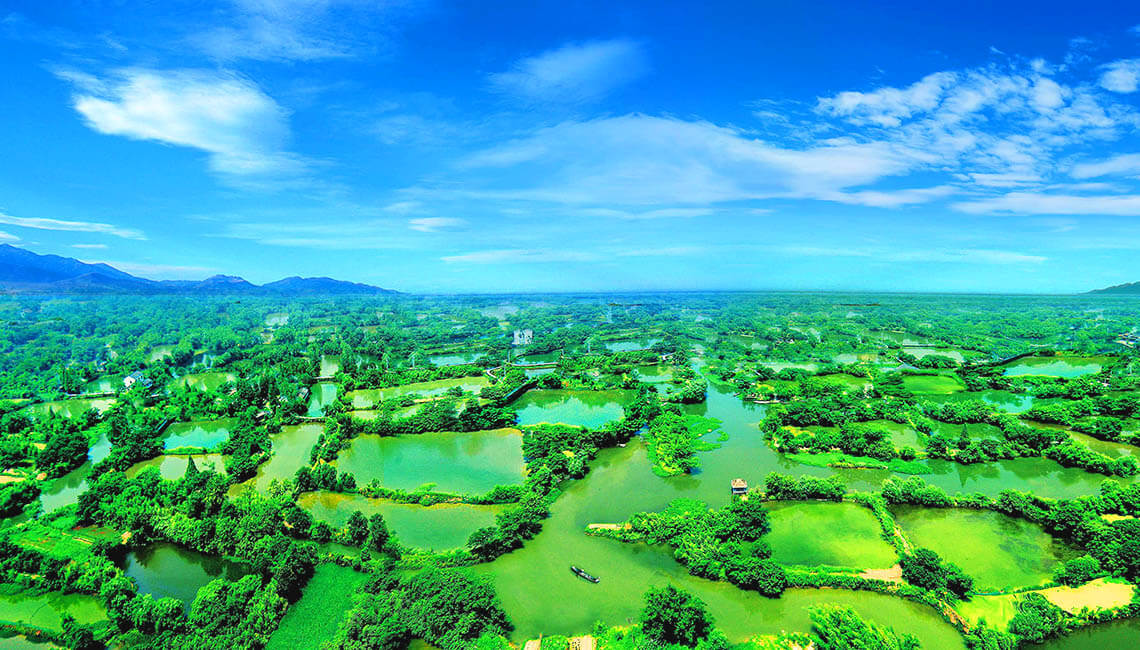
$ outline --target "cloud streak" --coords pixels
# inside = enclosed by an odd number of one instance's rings
[[[488,82],[494,91],[528,103],[578,104],[596,101],[618,88],[642,77],[648,70],[648,58],[640,42],[628,39],[609,40],[567,44],[555,49],[517,61],[509,70],[489,75]]]
[[[115,225],[97,222],[75,221],[46,218],[36,218],[18,217],[0,213],[0,223],[10,225],[41,230],[78,232],[103,234],[128,239],[145,240],[147,236],[141,231],[136,229],[120,227]]]

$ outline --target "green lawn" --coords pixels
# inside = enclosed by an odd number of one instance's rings
[[[961,380],[954,376],[946,375],[904,375],[903,380],[903,387],[916,394],[950,394],[965,390],[965,386]]]
[[[366,576],[351,569],[331,564],[325,564],[317,567],[314,575],[306,587],[300,600],[289,608],[267,646],[267,650],[288,650],[310,648],[314,650],[333,637],[345,615],[352,607],[352,593],[366,580]]]

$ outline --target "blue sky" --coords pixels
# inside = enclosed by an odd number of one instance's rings
[[[0,7],[0,242],[106,263],[152,278],[194,278],[230,272],[260,283],[289,275],[325,275],[418,292],[668,289],[864,289],[909,291],[1068,292],[1140,279],[1140,9],[1117,3],[989,2],[861,3],[746,3],[484,2],[325,0],[235,0],[220,2],[15,2]]]

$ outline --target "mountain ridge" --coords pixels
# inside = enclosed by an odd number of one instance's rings
[[[1094,290],[1087,292],[1091,294],[1104,294],[1127,295],[1140,295],[1140,282],[1130,282]]]
[[[43,255],[8,244],[0,244],[0,293],[95,293],[211,295],[216,294],[281,295],[357,294],[372,295],[398,294],[398,291],[361,283],[338,280],[324,276],[308,278],[292,276],[262,285],[256,285],[239,276],[219,274],[200,280],[154,280],[132,275],[105,263],[88,263],[72,258],[55,255]]]

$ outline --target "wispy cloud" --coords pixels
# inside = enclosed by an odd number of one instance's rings
[[[252,82],[233,73],[210,70],[157,70],[137,68],[113,70],[105,79],[69,70],[60,70],[59,75],[75,84],[74,106],[91,128],[101,133],[198,149],[209,153],[209,167],[231,181],[255,183],[261,180],[297,176],[306,170],[306,161],[284,149],[290,134],[286,111]]]
[[[540,103],[582,103],[599,99],[615,89],[639,78],[648,71],[648,58],[640,42],[628,39],[609,40],[567,44],[541,54],[519,60],[509,70],[489,75],[490,86],[496,91],[527,102]]]
[[[1071,175],[1078,179],[1085,179],[1113,175],[1140,175],[1140,154],[1120,154],[1100,161],[1077,164],[1072,168]]]
[[[408,225],[410,229],[422,232],[434,232],[458,228],[466,224],[465,220],[457,218],[441,217],[424,217],[409,220]]]
[[[499,249],[478,251],[441,257],[444,262],[451,263],[492,264],[545,263],[568,262],[589,262],[601,259],[599,255],[595,253],[546,249]]]
[[[19,237],[3,231],[0,231],[0,243],[20,241]]]
[[[96,222],[62,220],[49,218],[39,218],[17,217],[6,214],[0,212],[0,223],[22,227],[43,230],[80,232],[105,234],[122,238],[140,240],[145,240],[146,237],[143,232],[135,229],[121,227],[109,224]]]
[[[793,257],[822,257],[837,258],[852,257],[891,263],[956,263],[979,264],[1037,264],[1047,261],[1047,257],[1014,251],[991,249],[930,249],[903,250],[880,248],[871,249],[855,247],[834,247],[803,245],[790,245],[773,248],[774,252]]]
[[[1029,192],[1011,192],[997,197],[955,203],[952,207],[961,211],[974,214],[1005,213],[1031,215],[1085,215],[1140,216],[1140,195],[1135,194],[1119,195],[1098,195],[1060,194]]]
[[[130,274],[150,279],[197,279],[209,274],[217,273],[218,269],[212,267],[188,265],[175,265],[139,262],[101,260],[81,260],[91,264],[103,263]]]
[[[70,247],[78,249],[87,250],[99,250],[106,249],[109,247],[105,244],[71,244]]]
[[[209,56],[222,61],[245,59],[265,61],[314,61],[350,57],[359,49],[383,36],[384,26],[371,18],[407,3],[397,2],[376,3],[359,0],[231,0],[229,7],[218,12],[224,23],[192,34],[188,39],[189,43]]]

